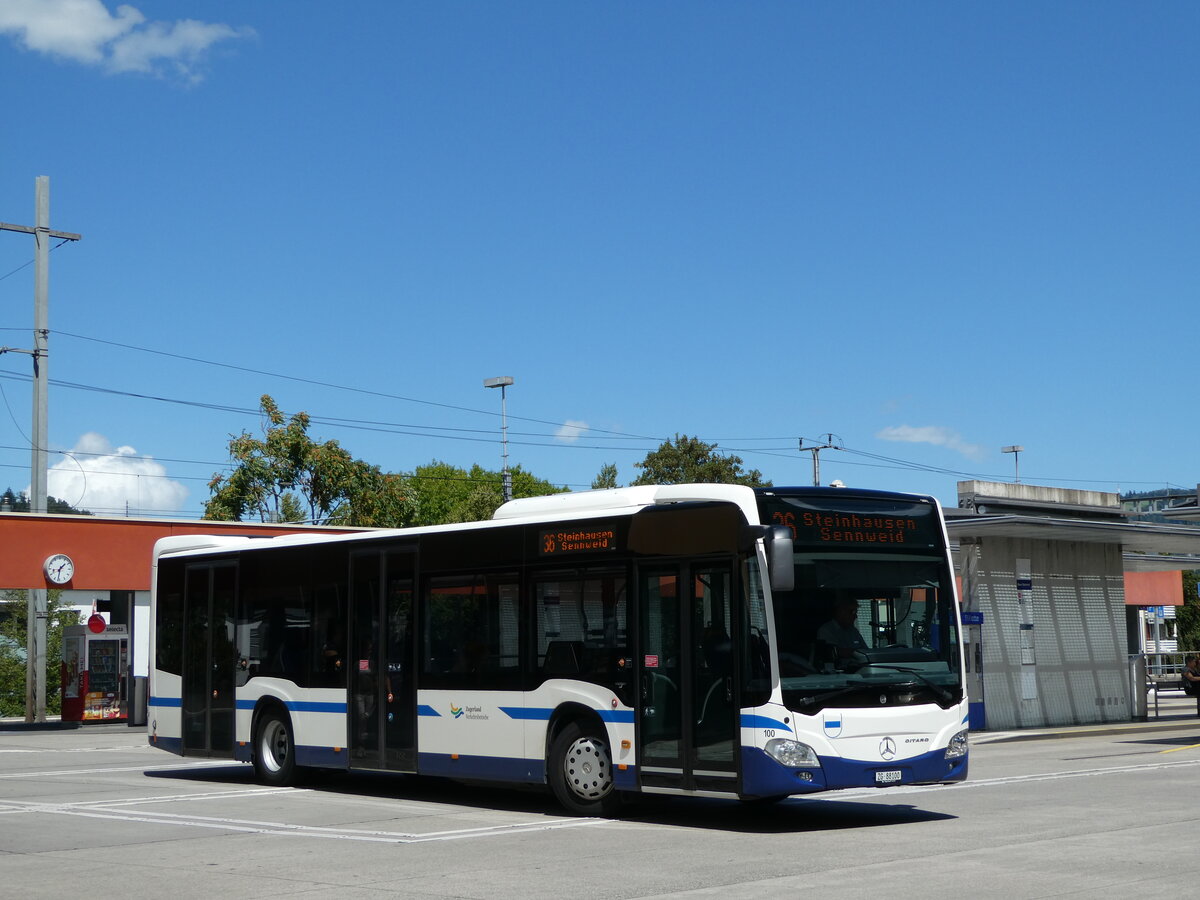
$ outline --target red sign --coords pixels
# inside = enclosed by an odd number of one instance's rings
[[[103,633],[107,629],[107,624],[103,616],[97,613],[93,613],[89,618],[87,622],[87,627],[92,633],[99,634]]]
[[[644,664],[646,668],[657,668],[659,665],[659,657],[656,655],[646,655],[644,659]]]

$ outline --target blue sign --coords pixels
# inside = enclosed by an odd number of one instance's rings
[[[984,620],[984,614],[979,611],[963,611],[961,615],[963,625],[982,625]]]

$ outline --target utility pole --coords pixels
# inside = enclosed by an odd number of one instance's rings
[[[47,513],[48,379],[48,295],[50,238],[79,241],[80,234],[52,231],[49,227],[49,176],[37,176],[35,192],[35,227],[0,223],[0,231],[13,231],[35,235],[34,349],[17,351],[31,353],[33,360],[33,406],[30,514]],[[47,590],[43,587],[31,589],[27,615],[26,686],[25,722],[45,722],[46,657],[48,605]]]
[[[813,486],[820,486],[819,465],[819,451],[827,449],[844,449],[840,438],[830,433],[824,436],[824,443],[814,446],[810,440],[810,446],[805,446],[805,439],[799,438],[799,450],[811,452],[813,461]]]

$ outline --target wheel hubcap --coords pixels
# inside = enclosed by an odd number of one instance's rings
[[[286,730],[279,721],[271,721],[264,730],[262,741],[263,761],[266,767],[272,771],[278,771],[286,761],[288,752],[288,742]]]
[[[585,737],[577,740],[568,749],[565,768],[567,784],[574,793],[584,799],[592,800],[602,798],[612,789],[611,763],[607,747],[604,743],[593,737]]]

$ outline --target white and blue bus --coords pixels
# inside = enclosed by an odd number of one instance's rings
[[[252,764],[262,782],[288,785],[307,767],[424,774],[466,780],[549,785],[562,805],[575,814],[611,815],[625,794],[644,792],[767,800],[830,789],[960,781],[967,776],[967,711],[958,605],[941,510],[930,497],[840,488],[758,488],[702,484],[621,488],[510,501],[489,522],[344,534],[299,534],[265,539],[193,536],[164,538],[155,546],[148,730],[151,745],[185,756],[228,758]]]

